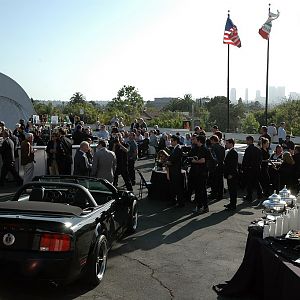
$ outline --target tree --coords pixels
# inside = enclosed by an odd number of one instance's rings
[[[54,115],[54,108],[52,102],[50,101],[43,103],[36,101],[33,102],[34,109],[38,115]]]
[[[242,128],[242,132],[245,133],[254,134],[252,133],[257,133],[260,126],[259,122],[255,119],[255,117],[253,113],[248,113],[248,114],[245,119],[243,119],[241,124]]]
[[[144,108],[144,102],[143,98],[139,93],[137,89],[133,86],[126,86],[124,85],[118,92],[116,97],[112,99],[112,100],[107,106],[109,112],[115,112],[120,116],[120,114],[116,112],[122,112],[121,113],[121,115],[126,115],[133,119],[134,118],[140,115]]]
[[[214,106],[210,108],[209,113],[210,111],[209,118],[209,124],[208,124],[210,127],[214,125],[218,125],[218,126],[222,131],[226,129],[227,127],[227,104],[221,103],[219,104]]]
[[[237,101],[239,102],[235,105],[230,105],[230,128],[236,130],[234,129],[240,128],[241,124],[241,120],[243,120],[245,115],[245,106],[243,103],[241,98]]]
[[[85,103],[86,98],[85,98],[83,94],[79,92],[75,92],[77,93],[74,93],[72,97],[70,99],[70,103],[73,104],[81,104]]]
[[[169,104],[164,107],[164,111],[169,111],[176,112],[174,111],[188,112],[192,112],[192,108],[194,104],[195,106],[195,101],[193,101],[192,96],[191,94],[185,94],[183,98],[179,98],[172,100]]]
[[[166,112],[162,112],[159,117],[155,117],[147,122],[148,124],[148,126],[152,126],[157,125],[162,128],[182,128],[183,123],[183,119],[182,115],[178,112],[173,112],[170,111]]]
[[[210,99],[210,101],[206,102],[205,102],[204,106],[210,111],[211,108],[218,105],[222,104],[227,105],[228,102],[226,97],[222,96],[217,96],[215,97]]]
[[[277,125],[281,123],[279,122],[285,121],[286,123],[286,128],[287,132],[291,132],[295,135],[300,135],[300,113],[299,115],[300,107],[300,101],[298,100],[289,100],[275,107],[272,111],[272,116],[270,120],[272,122],[276,123]]]
[[[97,118],[101,115],[102,111],[101,109],[94,106],[90,103],[85,101],[84,103],[77,103],[73,104],[70,102],[62,108],[62,112],[67,115],[71,114],[71,113],[76,116],[77,114],[77,117],[82,109],[84,112],[84,122],[87,123],[91,124],[96,122]]]
[[[263,108],[262,104],[258,101],[254,101],[256,102],[250,102],[248,105],[249,110],[253,111],[257,111],[263,109]]]

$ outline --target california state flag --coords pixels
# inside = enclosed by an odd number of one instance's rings
[[[265,39],[269,39],[269,36],[271,31],[272,25],[272,21],[278,18],[280,13],[279,12],[277,9],[277,14],[269,12],[269,15],[268,19],[259,30],[259,34]]]

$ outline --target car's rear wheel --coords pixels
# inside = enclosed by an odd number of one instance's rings
[[[128,228],[127,229],[129,233],[134,233],[136,231],[138,224],[138,214],[136,201],[134,201],[129,218],[128,224]]]
[[[98,285],[102,280],[103,279],[107,264],[107,257],[108,251],[107,240],[105,236],[101,235],[98,240],[97,244],[95,246],[94,252],[92,253],[87,266],[87,271],[85,275],[85,279],[88,284],[94,285]]]

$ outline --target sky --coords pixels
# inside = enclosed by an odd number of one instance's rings
[[[150,0],[0,0],[0,36],[2,40],[0,48],[0,71],[20,84],[31,98],[45,100],[68,100],[76,92],[80,92],[89,100],[111,100],[123,85],[134,85],[146,101],[159,97],[182,97],[186,94],[191,94],[194,99],[207,96],[226,95],[227,81],[227,45],[223,45],[223,35],[228,9],[232,20],[237,27],[242,45],[241,49],[230,45],[230,88],[237,88],[237,97],[245,98],[245,88],[249,88],[249,98],[254,100],[256,90],[261,90],[261,95],[265,96],[267,42],[258,34],[258,30],[267,19],[269,1],[261,0],[242,1],[238,0]],[[273,23],[270,40],[269,86],[286,86],[286,96],[291,92],[300,92],[299,77],[300,62],[299,58],[300,48],[299,30],[300,26],[300,1],[296,0],[271,1],[271,11],[275,13],[279,9],[280,17]]]

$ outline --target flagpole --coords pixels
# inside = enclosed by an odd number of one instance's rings
[[[228,43],[228,61],[227,78],[227,131],[229,134],[229,120],[230,116],[229,118],[230,113],[229,106],[230,102],[229,97],[229,86],[230,80],[229,81],[230,76],[229,78],[230,71],[229,73],[230,68],[229,65],[230,67],[229,61],[230,63],[230,48]]]
[[[267,126],[268,124],[268,100],[269,92],[268,94],[269,87],[268,89],[269,73],[269,42],[270,36],[269,34],[267,45],[267,62],[266,79],[266,93],[265,110],[265,124],[263,125]],[[268,16],[270,13],[270,8],[271,4],[269,4]]]
[[[229,134],[229,121],[230,115],[229,106],[230,102],[229,97],[229,92],[230,76],[230,58],[230,48],[228,43],[228,53],[227,66],[228,64],[227,73],[227,131]],[[228,17],[230,17],[230,10],[228,10]]]
[[[265,126],[269,125],[268,124],[268,100],[269,92],[268,94],[269,87],[268,89],[269,73],[269,40],[268,38],[267,47],[267,63],[266,80],[266,94],[265,111]]]

